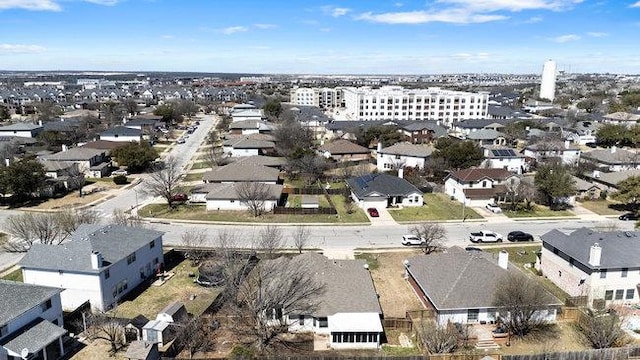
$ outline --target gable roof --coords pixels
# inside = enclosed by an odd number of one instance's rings
[[[394,196],[404,196],[417,193],[418,194],[424,194],[420,190],[403,178],[382,173],[377,173],[373,174],[369,174],[358,177],[348,179],[347,184],[354,194],[359,198],[375,195]]]
[[[592,151],[582,153],[581,157],[599,162],[600,163],[613,165],[616,164],[640,164],[640,154],[630,151],[623,149],[597,149]]]
[[[267,139],[272,138],[270,135],[262,134],[253,134],[251,135],[245,136],[237,138],[233,137],[228,139],[223,142],[223,146],[227,146],[232,147],[236,149],[263,149],[267,148],[269,149],[275,147],[275,143]],[[262,136],[254,136],[256,135],[264,135]]]
[[[35,354],[68,332],[61,327],[41,318],[35,320],[24,326],[19,330],[13,333],[10,337],[3,339],[0,343],[1,346],[19,355],[23,349],[27,348],[30,354]]]
[[[459,181],[468,182],[475,182],[487,178],[496,181],[503,181],[508,178],[516,175],[504,169],[496,169],[474,168],[469,169],[465,169],[452,172],[447,176],[447,178],[451,177]]]
[[[209,183],[205,184],[199,185],[191,189],[191,193],[206,193],[205,200],[237,200],[241,197],[237,194],[239,184],[233,183]],[[266,200],[277,200],[281,197],[283,189],[283,185],[275,184],[267,184],[261,183],[269,196]]]
[[[511,264],[506,270],[499,266],[497,259],[488,253],[468,252],[459,247],[453,247],[448,249],[446,253],[441,253],[416,256],[408,259],[409,264],[408,271],[438,311],[444,310],[489,308],[493,307],[494,293],[503,277],[510,273],[521,273],[521,271]],[[562,303],[550,294],[547,294],[549,305],[559,305]]]
[[[91,265],[91,252],[98,252],[102,255],[104,262],[104,267],[121,260],[142,247],[148,245],[151,241],[161,237],[164,233],[159,231],[141,228],[116,225],[84,224],[79,226],[72,236],[69,242],[59,245],[34,244],[20,261],[20,266],[24,268],[51,270],[60,270],[74,272],[82,272],[97,273],[101,270],[93,269]]]
[[[157,352],[157,344],[152,342],[141,340],[135,340],[130,343],[124,356],[128,359],[144,360],[148,359],[152,351]]]
[[[636,231],[625,231],[597,232],[584,227],[574,231],[568,235],[563,233],[556,229],[552,230],[541,236],[544,247],[550,246],[557,249],[566,254],[590,269],[627,268],[640,268],[640,232]],[[598,268],[589,264],[589,258],[590,248],[596,242],[601,248],[601,264]]]
[[[399,155],[404,156],[420,158],[426,158],[432,155],[435,150],[434,146],[428,145],[413,144],[406,142],[401,142],[382,149],[377,153],[382,154]]]
[[[333,155],[352,154],[369,154],[372,152],[367,148],[362,146],[354,143],[350,141],[342,139],[338,139],[329,143],[326,143],[320,147],[320,150],[328,152]]]
[[[472,140],[492,140],[504,136],[501,132],[491,129],[482,129],[477,131],[473,131],[466,135],[466,138]]]
[[[235,164],[240,164],[250,166],[257,166],[280,167],[286,165],[286,158],[282,157],[278,157],[258,155],[254,155],[250,156],[229,158]]]
[[[119,147],[123,146],[122,142],[109,141],[105,140],[96,140],[94,141],[88,142],[82,145],[81,147],[106,150],[112,150]]]
[[[15,123],[10,125],[7,125],[0,127],[0,132],[5,131],[31,131],[39,129],[43,128],[42,127],[41,125],[28,123],[20,122],[19,123]]]
[[[246,165],[242,163],[231,163],[231,164],[215,168],[203,174],[203,181],[210,182],[223,182],[246,181],[273,182],[278,181],[280,174],[280,170],[271,167],[263,166]]]
[[[625,121],[636,122],[640,120],[640,115],[635,114],[626,112],[616,112],[614,113],[608,114],[603,116],[604,119],[618,121]]]
[[[3,301],[0,301],[0,327],[29,310],[37,306],[63,290],[57,288],[34,285],[24,283],[5,280],[0,280],[0,297]]]
[[[88,147],[77,147],[62,151],[54,154],[43,156],[44,159],[50,161],[87,161],[97,156],[101,156],[105,154],[105,150],[92,148]]]
[[[630,177],[640,176],[640,169],[631,169],[633,170],[628,170],[613,172],[600,172],[598,176],[594,178],[593,174],[584,174],[584,176],[593,180],[600,183],[617,188],[618,184],[622,181]]]
[[[141,134],[141,130],[136,128],[131,128],[124,126],[115,126],[117,127],[110,128],[100,133],[100,136],[116,136],[114,135],[123,136],[140,136]]]

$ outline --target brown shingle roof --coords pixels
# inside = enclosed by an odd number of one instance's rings
[[[367,154],[371,151],[367,148],[359,145],[347,140],[340,139],[329,143],[325,144],[320,147],[320,150],[328,152],[333,155],[352,154]]]

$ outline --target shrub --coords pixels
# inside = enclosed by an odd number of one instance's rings
[[[123,185],[128,183],[128,180],[126,176],[122,175],[118,175],[113,178],[113,182],[118,185]]]

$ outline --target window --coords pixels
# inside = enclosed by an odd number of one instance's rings
[[[468,312],[468,317],[467,322],[476,322],[478,321],[479,313],[479,309],[469,309]]]
[[[2,325],[4,326],[0,326],[0,337],[5,337],[3,336],[7,335],[8,331],[8,326],[6,325]]]
[[[110,273],[109,269],[106,269],[104,273],[104,275],[105,279],[109,279],[110,277]]]
[[[41,305],[41,309],[43,312],[51,308],[52,306],[52,302],[50,298],[43,303]]]
[[[136,255],[134,251],[133,253],[128,256],[127,259],[127,264],[130,264],[136,261]]]
[[[318,319],[319,323],[319,327],[322,328],[327,328],[328,326],[328,318],[326,317],[321,317]]]
[[[605,291],[605,300],[612,300],[613,298],[613,290],[609,290]]]
[[[600,271],[600,278],[602,279],[606,278],[606,269],[604,269]]]
[[[635,294],[635,289],[627,289],[626,292],[625,299],[630,300],[634,298]]]
[[[151,249],[155,247],[155,240],[152,240],[149,244],[149,248]]]
[[[305,322],[305,317],[304,315],[300,315],[299,318],[299,325],[303,326]]]
[[[620,289],[619,289],[615,291],[615,300],[619,300],[623,299],[624,294],[624,290]]]
[[[621,271],[621,276],[622,278],[626,278],[628,274],[628,268],[623,268]]]

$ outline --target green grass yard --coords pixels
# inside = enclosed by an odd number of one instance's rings
[[[594,200],[592,201],[583,201],[579,204],[586,209],[600,215],[620,215],[624,212],[613,209],[609,206],[619,203],[603,200]]]
[[[443,194],[430,193],[424,195],[424,203],[426,204],[421,207],[406,207],[402,209],[388,209],[392,217],[399,222],[423,221],[430,220],[454,220],[463,218],[463,207],[461,203],[450,199],[447,195]],[[469,207],[464,207],[464,214],[467,219],[480,219],[483,217]]]
[[[539,205],[534,205],[532,211],[516,210],[518,211],[504,210],[503,209],[503,213],[507,216],[511,218],[518,218],[541,217],[545,218],[548,217],[558,217],[575,216],[575,214],[568,210],[559,210],[555,211],[548,208],[550,207]]]

